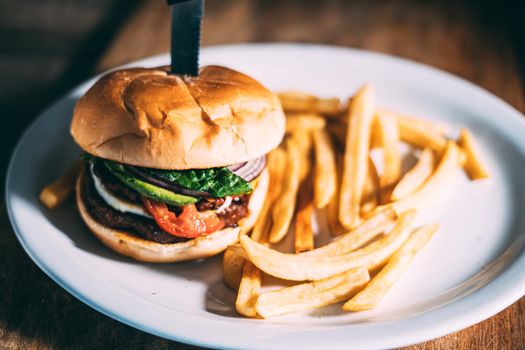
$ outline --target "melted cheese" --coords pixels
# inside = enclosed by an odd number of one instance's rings
[[[145,217],[152,218],[150,214],[146,212],[142,206],[138,204],[123,200],[115,196],[105,189],[100,179],[94,174],[93,170],[93,166],[91,164],[90,171],[91,175],[94,181],[94,185],[97,192],[104,201],[111,207],[116,210],[124,213],[128,213],[138,215]]]

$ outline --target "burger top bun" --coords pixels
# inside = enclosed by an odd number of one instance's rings
[[[201,69],[198,77],[168,75],[168,67],[126,69],[110,72],[98,80],[77,103],[71,125],[71,133],[77,143],[87,152],[95,156],[131,165],[162,169],[189,169],[219,167],[247,161],[264,155],[280,143],[285,131],[285,118],[278,98],[254,79],[230,69],[217,66],[206,66]]]

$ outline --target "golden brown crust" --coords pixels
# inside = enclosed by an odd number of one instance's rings
[[[129,233],[123,230],[113,229],[99,223],[90,215],[82,200],[81,191],[84,179],[84,172],[80,173],[76,183],[76,203],[82,218],[92,233],[104,244],[116,252],[140,261],[162,263],[201,259],[220,253],[230,245],[236,243],[240,233],[246,233],[252,228],[265,200],[268,187],[268,172],[265,168],[252,195],[248,206],[250,215],[240,220],[238,228],[227,228],[199,238],[180,243],[164,244],[146,240]]]
[[[219,66],[202,67],[199,77],[183,77],[167,74],[167,67],[125,69],[106,74],[77,102],[71,125],[71,133],[78,144],[86,151],[96,156],[132,165],[164,169],[185,169],[218,167],[246,161],[264,155],[279,144],[284,134],[285,119],[278,98],[255,80],[241,73]]]

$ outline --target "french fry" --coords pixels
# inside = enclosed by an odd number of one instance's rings
[[[272,201],[268,198],[267,198],[255,223],[250,236],[256,241],[265,243],[268,242],[268,234],[271,228],[272,224],[272,211],[271,213]]]
[[[251,235],[252,239],[259,242],[268,242],[268,234],[271,228],[272,224],[271,212],[272,202],[267,194],[267,198],[256,221],[252,230]]]
[[[230,246],[224,251],[223,258],[223,280],[227,286],[234,290],[238,290],[241,280],[243,267],[245,260],[242,255],[238,254],[238,251],[235,250],[234,246]]]
[[[425,226],[417,229],[403,245],[389,260],[386,266],[358,293],[344,304],[342,308],[345,311],[361,311],[373,309],[380,303],[384,296],[397,280],[402,276],[417,253],[428,243],[439,226],[436,224]]]
[[[244,260],[244,265],[242,268],[242,276],[239,282],[238,292],[236,302],[236,309],[238,313],[248,317],[256,317],[255,304],[259,295],[260,288],[262,284],[262,275],[260,270],[249,261]],[[270,173],[274,175],[270,180],[270,184],[274,186],[269,189],[263,210],[265,210],[266,204],[271,203],[278,196],[278,192],[284,171],[284,164],[286,160],[286,155],[282,149],[276,149],[269,155],[268,164],[270,168]],[[259,223],[258,231],[252,231],[252,239],[264,244],[268,244],[268,238],[265,233],[270,229],[269,205],[263,218],[268,220]],[[231,250],[235,253],[234,249]]]
[[[441,134],[437,132],[432,131],[423,125],[407,123],[398,123],[400,139],[405,142],[417,148],[423,149],[426,148],[430,148],[434,151],[439,155],[443,154],[444,151],[447,145],[447,139]]]
[[[449,125],[443,122],[430,120],[398,113],[391,111],[383,109],[379,109],[379,113],[387,113],[397,120],[398,125],[417,125],[418,128],[425,129],[433,133],[439,134],[443,136],[446,136],[450,129]]]
[[[252,231],[251,237],[256,241],[265,244],[269,243],[267,234],[271,227],[271,213],[270,209],[275,199],[279,196],[285,171],[286,159],[286,152],[281,148],[276,148],[269,153],[268,158],[268,166],[270,174],[270,184],[266,200],[264,204],[259,217]],[[259,269],[246,260],[243,269],[236,304],[237,311],[241,314],[250,317],[256,317],[255,305],[262,282],[262,275]]]
[[[323,246],[301,253],[301,255],[318,256],[332,256],[344,254],[359,248],[374,238],[379,234],[387,231],[394,224],[397,214],[392,208],[386,207],[384,210],[376,212],[365,220],[355,229],[342,235],[338,239]],[[237,245],[235,246],[230,246],[229,249],[235,250],[237,254],[243,255],[244,253],[241,247]]]
[[[373,87],[366,85],[358,91],[351,101],[348,111],[348,127],[343,167],[339,204],[339,220],[344,227],[351,229],[359,224],[360,216],[360,206],[364,185],[368,170],[368,158],[371,124],[373,120],[375,105]]]
[[[311,166],[310,152],[312,147],[312,135],[310,131],[304,130],[297,130],[291,134],[291,137],[298,146],[299,152],[299,179],[301,183],[310,172]]]
[[[271,189],[269,193],[271,201],[278,197],[281,191],[283,178],[285,173],[287,157],[284,149],[279,147],[271,151],[268,155],[268,165],[270,173],[270,185]]]
[[[306,180],[302,184],[298,196],[297,212],[296,214],[294,226],[294,239],[295,252],[298,253],[314,249],[314,237],[311,222],[311,218],[313,214],[313,207],[311,189],[311,181]]]
[[[287,233],[295,210],[296,202],[296,195],[299,187],[301,166],[301,151],[297,142],[294,138],[289,138],[287,141],[287,160],[286,164],[287,174],[283,179],[280,195],[276,198],[272,212],[273,225],[269,235],[269,241],[272,243],[276,243],[282,240]]]
[[[407,210],[416,208],[419,210],[423,208],[430,208],[436,199],[441,197],[440,194],[453,180],[460,165],[460,156],[459,149],[453,141],[448,141],[445,153],[435,171],[421,187],[417,191],[406,197],[398,201],[386,205],[391,206],[398,214]],[[379,210],[385,206],[380,206]]]
[[[383,163],[383,171],[380,177],[380,187],[381,185],[380,195],[381,203],[388,203],[392,189],[399,180],[401,173],[401,156],[399,146],[399,130],[396,120],[391,115],[380,113],[377,115],[375,124],[378,131],[379,140],[383,153],[384,162]]]
[[[77,161],[59,178],[52,183],[44,187],[40,194],[40,201],[49,209],[55,209],[63,203],[69,198],[72,193],[74,186],[76,178],[81,169],[82,165],[80,161]]]
[[[397,217],[397,215],[394,210],[390,208],[386,208],[386,209],[377,213],[363,221],[360,225],[353,230],[343,235],[336,240],[318,248],[303,253],[300,255],[315,256],[335,256],[344,254],[359,248],[374,238],[381,233],[389,230],[393,225]]]
[[[296,91],[289,91],[277,94],[280,100],[284,111],[286,112],[299,113],[315,113],[330,116],[337,116],[341,110],[341,101],[337,98],[326,98],[322,99],[307,93]]]
[[[239,314],[249,317],[255,317],[257,313],[255,307],[262,282],[262,278],[260,270],[247,260],[244,264],[242,275],[235,304],[236,310]]]
[[[417,148],[424,148],[429,147],[441,155],[446,145],[447,140],[446,135],[450,127],[445,123],[422,119],[410,116],[403,115],[382,109],[378,109],[378,114],[385,113],[394,118],[397,123],[399,130],[399,136],[401,140]],[[327,126],[330,131],[336,139],[338,143],[342,144],[345,136],[344,131],[348,125],[346,119],[340,118],[334,119]],[[370,147],[372,149],[380,146],[378,131],[375,127],[371,130]]]
[[[244,251],[243,255],[265,273],[282,279],[295,281],[318,280],[337,274],[352,268],[363,266],[369,270],[373,270],[385,263],[388,258],[405,242],[409,235],[411,225],[415,216],[415,210],[402,213],[389,234],[363,248],[338,256],[311,256],[300,254],[288,254],[282,253],[255,242],[245,235],[240,235],[240,242]]]
[[[415,166],[404,175],[395,187],[391,195],[391,200],[396,201],[404,198],[416,191],[428,178],[432,173],[434,166],[434,152],[429,148],[425,148],[421,153]]]
[[[275,200],[280,193],[282,183],[286,165],[286,152],[281,148],[276,148],[269,153],[268,158],[268,167],[270,175],[270,184],[265,202],[257,219],[252,231],[251,236],[256,242],[264,242],[268,241],[268,234],[271,228],[272,220],[272,213],[271,209]]]
[[[312,142],[311,132],[307,132],[303,130],[292,132],[292,138],[299,145],[300,155],[299,163],[300,167],[299,175],[300,181],[300,191],[298,191],[298,196],[297,211],[294,224],[295,246],[295,251],[301,251],[313,249],[313,233],[311,225],[311,217],[313,213],[311,187],[312,189],[312,184],[310,180],[306,178],[311,169],[310,153]]]
[[[328,133],[323,130],[317,130],[313,132],[313,141],[315,153],[314,182],[314,203],[316,208],[325,208],[335,194],[337,179],[335,155]]]
[[[290,114],[286,116],[286,133],[293,133],[302,130],[307,131],[320,130],[324,129],[326,125],[326,121],[322,116],[315,114],[308,114],[305,113],[301,114]]]
[[[464,128],[460,131],[460,135],[458,143],[459,145],[465,153],[466,157],[466,161],[464,165],[465,170],[471,180],[476,180],[490,177],[490,174],[482,160],[481,154],[473,135],[468,129]]]
[[[256,306],[257,313],[264,318],[321,307],[333,304],[349,298],[362,288],[370,279],[368,271],[362,267],[357,267],[325,279],[313,282],[298,285],[264,293],[260,295],[257,301]]]
[[[361,203],[360,210],[361,214],[365,214],[374,210],[377,206],[379,202],[378,198],[380,189],[379,176],[377,172],[376,168],[373,162],[369,156],[368,163],[368,171],[363,190],[363,194],[361,199]]]
[[[335,194],[332,198],[327,207],[326,212],[326,216],[328,223],[329,230],[332,236],[338,236],[344,233],[347,230],[339,223],[339,199],[338,190],[342,173],[341,167],[342,161],[342,155],[337,153],[336,157],[336,161],[338,166],[336,167],[337,175],[335,187]]]
[[[379,110],[378,115],[387,115],[391,118],[394,119],[398,127],[399,137],[400,140],[409,144],[414,147],[423,149],[428,147],[435,151],[437,154],[441,155],[446,147],[447,140],[445,134],[448,129],[446,125],[441,123],[412,117]],[[371,138],[371,148],[381,147],[381,137],[379,128],[373,128]]]

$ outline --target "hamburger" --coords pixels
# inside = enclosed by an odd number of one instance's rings
[[[265,199],[269,178],[266,168],[266,154],[280,144],[285,131],[285,118],[278,98],[254,79],[237,71],[217,66],[202,67],[198,77],[170,75],[168,67],[123,69],[109,73],[98,80],[77,103],[72,120],[70,131],[77,144],[86,152],[82,157],[84,166],[76,182],[77,205],[82,219],[97,238],[114,251],[141,261],[154,262],[172,262],[204,258],[218,253],[237,241],[239,234],[250,230],[254,223]]]

